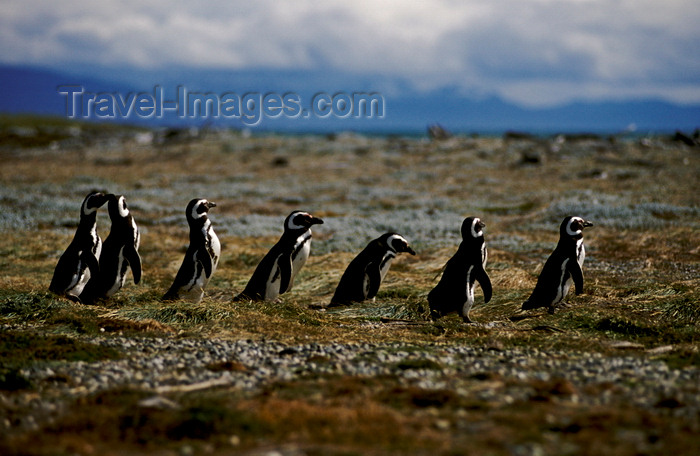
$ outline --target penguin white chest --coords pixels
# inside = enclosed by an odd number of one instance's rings
[[[125,258],[123,252],[125,247],[123,245],[119,251],[117,261],[117,274],[113,283],[110,287],[105,294],[106,297],[110,297],[120,290],[124,284],[126,275]]]
[[[393,252],[387,252],[384,256],[380,265],[380,280],[383,281],[390,268],[391,264],[396,256]]]
[[[292,264],[292,275],[290,283],[295,277],[304,265],[310,255],[311,243],[311,234],[310,230],[296,238],[294,249],[295,255],[293,255]]]
[[[136,224],[133,218],[132,217],[131,222],[133,232],[134,246],[137,251],[140,245],[140,234]]]
[[[567,295],[572,283],[571,277],[567,277],[567,265],[570,260],[567,258],[562,262],[561,267],[561,274],[559,280],[559,285],[557,288],[557,293],[552,303],[553,305],[559,303]]]
[[[89,280],[91,276],[90,270],[85,263],[80,259],[78,263],[78,268],[72,276],[70,283],[66,290],[67,294],[75,296],[79,296],[82,291]],[[79,251],[77,255],[81,255],[83,251]]]
[[[213,274],[218,264],[221,252],[221,247],[220,242],[218,237],[211,226],[211,224],[208,220],[204,228],[205,232],[205,238],[207,241],[207,248],[212,260],[212,274]]]
[[[468,314],[474,302],[474,281],[472,277],[472,274],[474,266],[470,265],[467,271],[466,278],[466,299],[463,305],[462,314],[463,316]]]
[[[583,238],[582,238],[577,241],[576,246],[577,261],[579,265],[579,266],[583,266],[583,264],[585,260],[586,253],[585,252],[585,248],[583,242]]]

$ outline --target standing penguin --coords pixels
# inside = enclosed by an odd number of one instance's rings
[[[462,241],[457,251],[444,267],[442,278],[428,295],[428,299],[432,318],[437,319],[449,313],[458,311],[465,323],[470,323],[469,312],[474,303],[474,286],[476,281],[480,283],[484,296],[484,302],[488,304],[492,295],[492,287],[489,277],[484,269],[487,261],[487,251],[484,240],[483,229],[486,225],[477,217],[468,217],[463,221],[461,229]]]
[[[415,256],[415,251],[410,247],[408,241],[400,235],[395,233],[386,233],[370,242],[352,261],[344,272],[328,307],[359,302],[369,299],[374,299],[382,282],[388,271],[393,260],[398,253],[405,252]]]
[[[99,272],[99,259],[102,247],[102,242],[96,231],[96,219],[97,211],[107,200],[107,196],[100,192],[94,191],[86,196],[81,206],[80,221],[73,239],[66,250],[61,256],[56,266],[49,290],[60,295],[65,295],[72,299],[77,300],[91,276],[96,276]]]
[[[219,261],[221,249],[219,240],[213,229],[207,214],[210,208],[216,207],[216,203],[203,199],[193,199],[189,203],[185,211],[190,230],[190,243],[180,268],[171,287],[161,299],[166,300],[174,300],[185,298],[197,303],[201,301],[205,287],[215,271]]]
[[[560,239],[555,249],[546,262],[538,278],[537,283],[530,297],[522,304],[522,310],[528,310],[546,306],[550,314],[554,313],[555,309],[565,298],[573,281],[576,295],[583,292],[583,277],[582,268],[585,258],[585,251],[582,232],[584,228],[594,225],[580,217],[572,216],[566,216],[560,226]]]
[[[280,239],[265,256],[258,265],[243,292],[233,299],[237,301],[246,299],[255,300],[274,300],[281,294],[291,290],[296,276],[305,263],[309,255],[312,235],[310,227],[315,224],[323,224],[323,220],[303,211],[293,211],[284,221],[284,232]]]
[[[81,300],[88,303],[93,302],[97,299],[109,298],[121,289],[125,281],[125,276],[128,266],[131,269],[135,284],[139,283],[142,274],[140,257],[138,251],[140,240],[140,235],[136,224],[128,209],[124,196],[120,195],[108,194],[108,210],[111,221],[111,227],[109,235],[104,241],[99,263],[100,272],[98,276],[91,278],[80,296]]]

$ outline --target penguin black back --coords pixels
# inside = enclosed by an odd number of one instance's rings
[[[546,306],[551,314],[564,299],[573,283],[577,295],[583,292],[583,277],[582,266],[585,259],[585,249],[583,243],[583,229],[594,225],[578,216],[566,216],[560,225],[560,236],[557,246],[547,260],[538,278],[537,284],[530,297],[522,304],[522,310],[528,310]]]
[[[344,272],[328,307],[358,302],[375,298],[381,284],[389,269],[391,263],[398,253],[406,252],[415,256],[415,251],[410,247],[408,241],[399,234],[389,232],[373,240],[353,259]]]
[[[488,258],[488,254],[485,244],[483,232],[485,225],[478,217],[467,217],[463,222],[461,228],[462,241],[459,246],[457,251],[448,261],[444,267],[441,279],[428,295],[428,299],[432,318],[436,319],[452,312],[459,312],[463,320],[470,323],[469,312],[474,303],[474,285],[478,280],[484,294],[484,302],[488,304],[492,295],[492,288],[489,276],[484,269]]]
[[[185,211],[189,227],[189,238],[190,242],[185,256],[172,285],[163,297],[162,300],[174,300],[183,297],[199,302],[202,298],[204,289],[217,267],[221,251],[219,239],[215,234],[208,216],[208,210],[217,204],[201,198],[197,198],[190,201]]]
[[[323,220],[303,211],[294,211],[286,217],[284,224],[284,232],[279,240],[264,257],[258,265],[243,292],[234,298],[234,300],[249,299],[254,300],[274,300],[281,294],[291,290],[296,276],[305,263],[309,255],[312,235],[310,227],[316,224],[323,224]]]
[[[72,241],[66,250],[61,256],[54,271],[49,290],[57,294],[64,295],[77,299],[90,278],[99,274],[99,259],[102,247],[102,242],[96,230],[96,218],[98,209],[108,201],[104,192],[92,191],[84,199],[81,207],[79,224]]]

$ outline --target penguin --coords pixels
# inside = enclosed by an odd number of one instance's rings
[[[97,277],[92,277],[79,297],[83,302],[91,303],[98,299],[104,299],[113,296],[124,284],[126,271],[130,266],[135,284],[139,284],[142,274],[141,259],[138,253],[140,242],[140,234],[137,226],[127,206],[125,197],[121,195],[108,194],[108,210],[111,221],[111,227],[109,235],[104,241],[99,262],[100,273]]]
[[[410,247],[408,241],[399,234],[389,232],[371,241],[351,262],[343,274],[328,307],[343,305],[375,298],[379,288],[397,254],[404,252],[415,255],[415,251]]]
[[[488,275],[485,270],[488,255],[484,238],[483,229],[486,225],[478,217],[467,217],[463,222],[461,228],[462,241],[457,251],[445,265],[440,282],[427,294],[432,318],[437,319],[449,313],[458,311],[465,323],[471,323],[469,312],[474,303],[474,286],[476,281],[480,283],[484,296],[484,302],[488,304],[492,295],[492,286]]]
[[[310,227],[316,224],[324,224],[323,220],[303,211],[294,211],[286,217],[284,224],[284,232],[280,239],[261,260],[243,292],[234,298],[235,301],[246,300],[275,300],[279,295],[291,290],[296,276],[305,263],[310,252],[312,234]]]
[[[185,211],[190,230],[190,243],[180,268],[171,287],[165,294],[162,299],[166,301],[175,300],[182,298],[188,299],[195,303],[199,303],[203,297],[204,289],[217,267],[220,256],[221,248],[219,240],[213,229],[207,214],[210,208],[216,207],[216,203],[199,198],[190,201]]]
[[[102,241],[96,231],[96,218],[98,209],[107,202],[107,197],[104,193],[93,191],[86,196],[81,206],[80,220],[73,239],[57,263],[49,288],[51,292],[68,297],[73,300],[79,301],[78,297],[91,277],[99,274],[99,259],[102,247]]]
[[[555,249],[547,260],[538,278],[537,284],[531,295],[522,305],[522,310],[529,310],[547,306],[549,314],[553,314],[556,308],[564,300],[573,282],[577,295],[583,292],[583,277],[582,268],[585,258],[585,250],[583,242],[583,229],[594,225],[590,222],[576,216],[566,216],[560,226],[560,239]]]

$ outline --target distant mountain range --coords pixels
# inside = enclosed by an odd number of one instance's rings
[[[700,126],[700,105],[681,105],[655,100],[617,101],[588,103],[578,102],[550,108],[524,108],[495,97],[477,99],[466,95],[456,88],[449,87],[428,92],[420,91],[404,80],[382,76],[359,75],[336,72],[259,70],[232,71],[209,69],[172,68],[162,72],[129,68],[79,67],[63,70],[46,69],[37,67],[0,65],[0,113],[29,113],[64,116],[72,108],[79,117],[90,109],[89,119],[104,120],[114,113],[114,121],[153,126],[176,126],[212,124],[237,128],[245,127],[294,132],[322,132],[346,130],[383,133],[424,133],[427,125],[436,123],[453,132],[495,133],[512,130],[540,133],[574,132],[615,133],[636,128],[637,133],[664,133],[676,130],[691,131]],[[328,116],[323,118],[306,114],[315,95],[321,94],[321,115],[330,110],[333,95],[341,93],[334,108],[342,113],[345,106],[342,102],[351,102],[354,92],[372,93],[375,98],[374,107],[380,109],[382,117],[365,118]],[[180,95],[181,91],[201,93],[200,109],[207,93],[221,108],[219,119],[199,115],[182,118],[184,102],[174,103]],[[78,87],[86,93],[103,94],[89,107],[84,96],[80,101]],[[257,94],[272,94],[264,103],[268,110],[263,113],[258,105],[262,100]],[[159,103],[165,108],[159,112],[150,109],[150,105]],[[247,112],[241,102],[253,103]],[[363,107],[373,100],[365,97]],[[240,117],[246,112],[252,114],[247,118]],[[225,117],[224,107],[229,108]]]

